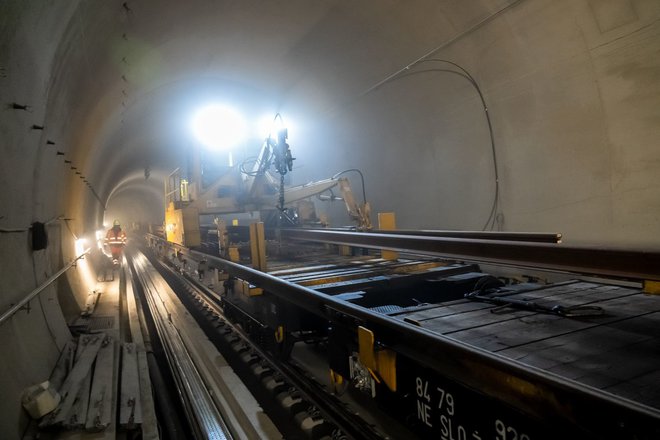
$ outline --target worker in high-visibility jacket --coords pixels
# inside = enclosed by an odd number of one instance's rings
[[[119,220],[114,220],[112,228],[108,230],[106,235],[105,242],[106,246],[109,246],[110,250],[114,264],[118,264],[120,260],[124,247],[126,243],[126,234],[121,228]]]

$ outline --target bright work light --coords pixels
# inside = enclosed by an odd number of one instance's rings
[[[226,106],[214,104],[202,108],[195,114],[192,120],[192,130],[198,141],[209,148],[220,150],[228,150],[238,144],[245,139],[247,131],[246,124],[242,116],[235,110]]]

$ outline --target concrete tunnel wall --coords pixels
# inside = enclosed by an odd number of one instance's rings
[[[512,231],[550,231],[563,233],[565,243],[646,248],[656,248],[660,242],[658,174],[660,123],[660,41],[657,2],[555,2],[529,1],[507,11],[500,17],[447,45],[430,58],[451,60],[466,68],[477,80],[485,96],[494,131],[500,181],[499,228]],[[359,167],[365,173],[368,193],[375,212],[394,210],[400,227],[481,230],[488,217],[494,190],[494,173],[486,121],[478,95],[466,79],[441,70],[452,66],[432,61],[413,67],[408,75],[391,80],[336,112],[319,139],[333,141],[306,157],[304,147],[297,152],[301,164],[315,160],[334,170]]]
[[[163,152],[149,180],[139,178],[144,156],[160,154],[163,145],[186,143],[172,131],[158,127],[162,120],[145,113],[157,107],[166,119],[176,117],[163,103],[190,94],[197,67],[205,74],[222,62],[222,47],[208,34],[196,39],[194,29],[219,32],[234,45],[228,82],[249,71],[263,101],[274,99],[285,118],[291,114],[299,129],[289,139],[296,159],[293,183],[321,179],[347,168],[362,168],[374,212],[395,210],[399,228],[482,229],[493,201],[494,173],[484,113],[474,89],[464,78],[444,71],[446,64],[427,61],[410,69],[410,74],[370,88],[434,48],[440,48],[430,58],[453,60],[469,71],[482,89],[493,124],[501,191],[496,227],[503,230],[564,232],[567,243],[659,248],[660,103],[660,4],[653,0],[418,1],[412,2],[329,2],[311,5],[304,2],[276,3],[267,12],[289,20],[290,35],[278,35],[260,15],[257,1],[223,5],[236,25],[212,26],[223,14],[202,18],[210,6],[190,2],[188,11],[177,10],[177,2],[134,4],[132,16],[121,11],[121,2],[5,2],[0,8],[0,138],[3,154],[0,163],[0,280],[0,312],[5,310],[76,255],[75,238],[91,234],[105,220],[100,201],[70,168],[74,164],[90,181],[112,217],[130,205],[150,220],[161,218],[160,179],[172,170],[179,153]],[[9,320],[0,326],[2,411],[0,430],[3,438],[18,438],[28,422],[19,401],[22,388],[47,378],[69,333],[64,319],[83,305],[90,288],[90,270],[81,264]],[[110,40],[128,32],[137,33],[143,42],[171,32],[175,35],[153,43],[170,64],[157,70],[133,71],[130,100],[122,101],[121,63],[105,61]],[[29,225],[46,221],[50,242],[46,250],[31,251]],[[155,50],[133,49],[131,63],[153,65]],[[342,206],[319,204],[319,210],[329,210],[336,225],[346,223]],[[240,32],[267,27],[273,33],[249,38]],[[199,66],[214,49],[221,55]],[[198,57],[194,44],[206,45]],[[187,18],[201,27],[186,26]],[[358,196],[359,182],[351,179]]]

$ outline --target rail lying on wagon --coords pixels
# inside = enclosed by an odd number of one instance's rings
[[[340,256],[314,254],[315,261],[268,262],[268,271],[183,249],[192,260],[204,258],[231,277],[223,292],[226,311],[236,319],[260,323],[257,327],[244,323],[268,349],[286,357],[300,341],[313,339],[327,347],[327,366],[335,386],[356,386],[422,436],[435,435],[448,438],[551,438],[580,436],[584,438],[657,438],[660,434],[660,382],[656,366],[660,360],[657,329],[660,318],[660,297],[646,293],[656,287],[660,257],[659,253],[565,247],[558,244],[491,239],[449,238],[421,232],[417,234],[375,233],[299,229],[279,231],[282,242],[311,241],[334,245],[408,252],[387,260],[372,250],[371,255]]]

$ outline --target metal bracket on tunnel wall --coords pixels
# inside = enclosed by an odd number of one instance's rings
[[[360,362],[372,372],[377,372],[380,377],[385,383],[391,391],[395,392],[397,388],[396,375],[396,354],[393,350],[385,349],[375,350],[375,340],[374,333],[370,330],[362,326],[358,326],[358,334],[359,358]]]

